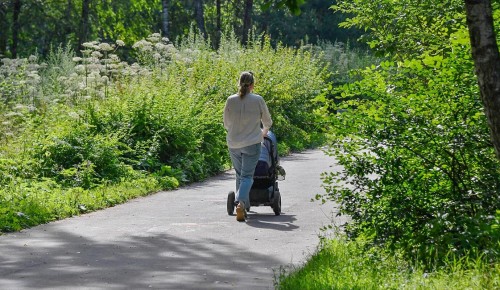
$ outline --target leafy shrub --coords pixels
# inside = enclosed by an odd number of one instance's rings
[[[424,55],[420,58],[397,63],[385,62],[378,67],[369,68],[361,72],[362,80],[342,87],[341,94],[347,100],[336,107],[346,111],[332,116],[332,129],[333,145],[331,150],[345,170],[337,174],[331,173],[323,176],[329,199],[340,202],[341,213],[350,215],[353,221],[347,228],[348,236],[370,238],[377,244],[387,244],[392,250],[402,249],[408,258],[416,258],[426,262],[439,261],[451,250],[460,256],[475,252],[493,258],[498,257],[499,243],[498,235],[490,235],[492,219],[500,205],[497,193],[500,189],[500,166],[489,140],[489,133],[482,107],[469,53],[462,44],[467,39],[463,29],[455,35],[454,51],[447,57]]]
[[[24,60],[6,60],[0,70],[9,80],[0,83],[1,96],[10,95],[0,108],[0,120],[9,126],[0,129],[0,134],[9,138],[2,139],[0,154],[0,182],[3,187],[0,194],[4,201],[0,206],[5,215],[0,224],[2,230],[9,231],[123,202],[129,198],[155,190],[175,188],[181,184],[203,179],[227,169],[230,163],[222,120],[222,111],[227,97],[237,91],[237,78],[242,70],[253,70],[257,77],[256,91],[266,99],[275,123],[273,129],[279,138],[281,154],[310,147],[321,142],[322,129],[315,112],[321,105],[311,100],[325,92],[325,81],[328,75],[323,63],[309,52],[280,47],[273,49],[268,40],[261,42],[256,40],[245,49],[232,37],[223,38],[219,51],[213,51],[203,39],[191,36],[174,47],[171,43],[155,34],[134,45],[139,63],[129,64],[120,60],[114,53],[123,43],[117,40],[117,45],[92,41],[84,44],[83,57],[73,57],[70,50],[61,48],[54,51],[44,65],[36,57]],[[125,186],[139,182],[136,189]]]
[[[39,174],[44,177],[54,178],[64,186],[90,188],[92,185],[100,183],[101,180],[118,181],[122,177],[126,177],[128,172],[126,166],[120,161],[123,145],[119,142],[117,137],[113,135],[92,134],[88,127],[81,124],[67,125],[70,130],[56,132],[49,134],[34,144],[33,149],[33,158],[39,160],[40,168]]]

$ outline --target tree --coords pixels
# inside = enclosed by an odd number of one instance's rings
[[[19,16],[21,12],[22,3],[21,0],[14,0],[13,3],[13,9],[12,30],[12,39],[11,54],[12,58],[16,58],[17,56],[18,45],[19,41],[19,37],[20,25]]]
[[[296,15],[300,14],[301,12],[301,6],[308,0],[266,0],[264,6],[265,9],[267,9],[274,4],[277,8],[285,6],[288,7],[291,12]]]
[[[492,142],[494,147],[497,158],[500,159],[500,62],[500,56],[498,48],[492,13],[492,6],[490,0],[465,0],[466,13],[473,57],[475,65],[475,69],[481,94],[481,98],[490,129]]]
[[[63,28],[61,29],[63,30],[65,35],[68,35],[72,33],[72,29],[74,28],[70,25],[72,18],[73,7],[73,3],[72,0],[67,0],[67,4],[66,9],[64,15],[64,20],[65,24]]]
[[[221,0],[216,0],[216,34],[215,39],[216,37],[215,44],[215,48],[218,49],[220,45],[221,36],[222,32],[221,21]]]
[[[500,74],[500,54],[498,48],[497,39],[493,19],[493,12],[492,5],[490,0],[465,0],[465,4],[467,21],[476,73],[481,94],[481,98],[490,129],[492,142],[498,160],[500,160],[500,113]],[[279,2],[286,5],[293,11],[299,9],[300,5],[303,1],[299,0],[285,0]]]
[[[208,37],[205,27],[204,14],[203,4],[203,0],[195,0],[194,3],[194,8],[195,12],[194,14],[195,18],[198,28],[203,35],[206,40]]]
[[[168,0],[163,0],[161,1],[162,5],[162,14],[161,21],[162,25],[161,25],[163,33],[165,37],[169,37],[168,20],[169,22],[168,13]]]
[[[90,5],[91,0],[83,0],[82,3],[82,10],[80,22],[79,37],[79,43],[78,48],[80,49],[83,43],[87,41],[88,41],[88,37],[90,33],[89,21],[89,17]]]
[[[9,24],[7,20],[7,2],[5,1],[1,1],[0,4],[0,57],[1,57],[5,56],[7,52],[8,30],[8,26]]]
[[[248,38],[251,28],[252,24],[251,17],[252,19],[253,7],[253,0],[245,0],[245,5],[243,22],[242,39],[242,43],[245,47],[246,46],[248,42]]]

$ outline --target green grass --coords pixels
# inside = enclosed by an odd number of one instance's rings
[[[101,209],[119,204],[131,199],[158,191],[163,187],[156,178],[150,177],[136,178],[138,179],[124,181],[117,184],[101,185],[90,189],[86,189],[79,187],[65,188],[61,186],[49,179],[43,181],[19,183],[13,183],[5,187],[0,190],[0,232],[10,232],[19,230],[40,224],[77,215]]]
[[[276,282],[277,289],[500,289],[500,264],[488,264],[481,260],[471,260],[464,258],[457,260],[449,259],[447,265],[434,271],[427,272],[421,267],[413,265],[397,257],[386,254],[373,248],[366,250],[361,243],[337,239],[333,239],[325,242],[303,267],[295,269],[281,269]]]

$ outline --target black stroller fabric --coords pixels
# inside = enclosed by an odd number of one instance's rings
[[[266,178],[272,178],[276,167],[278,163],[277,144],[276,137],[272,132],[268,132],[267,136],[266,136],[261,144],[262,148],[261,149],[261,153],[254,174],[255,177]]]

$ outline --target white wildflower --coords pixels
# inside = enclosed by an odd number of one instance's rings
[[[19,112],[9,112],[4,115],[6,117],[23,116],[23,114]]]
[[[121,46],[125,46],[125,42],[121,40],[117,40],[116,43],[117,45],[121,47]]]
[[[136,49],[137,48],[141,49],[145,47],[150,47],[152,44],[150,42],[143,39],[144,40],[141,40],[135,43],[132,47],[132,48]]]
[[[159,42],[161,38],[161,35],[158,33],[154,33],[147,38],[147,39],[152,42]]]
[[[38,57],[34,55],[30,55],[28,59],[29,59],[30,62],[36,62],[38,59]]]
[[[139,75],[144,76],[150,76],[151,74],[151,72],[150,71],[146,69],[143,69],[139,71]]]
[[[101,65],[97,63],[93,63],[87,66],[88,68],[88,70],[93,71],[100,71]]]
[[[84,65],[78,65],[76,66],[75,67],[75,71],[78,73],[84,73],[86,69]]]
[[[109,56],[111,60],[115,62],[119,62],[120,60],[120,58],[115,54],[110,54]]]
[[[103,51],[110,51],[114,49],[110,44],[106,43],[103,43],[99,44],[99,49]]]
[[[97,42],[93,41],[91,42],[86,42],[82,44],[83,47],[90,48],[94,48],[94,47],[96,43]]]
[[[99,58],[103,56],[102,53],[99,52],[99,51],[95,51],[91,53],[92,57],[97,58]]]
[[[170,44],[169,44],[165,46],[167,47],[166,48],[168,52],[172,53],[177,51],[177,50],[174,45]]]
[[[71,118],[75,119],[79,119],[80,118],[79,114],[73,111],[71,112],[68,113],[68,114]]]
[[[84,55],[88,55],[92,53],[94,51],[90,49],[84,49],[86,50],[81,50],[81,51]]]
[[[74,62],[78,62],[82,61],[82,58],[81,57],[75,57],[72,59]]]
[[[160,51],[163,50],[167,49],[166,48],[166,45],[165,45],[161,43],[156,43],[155,46],[156,49]]]

